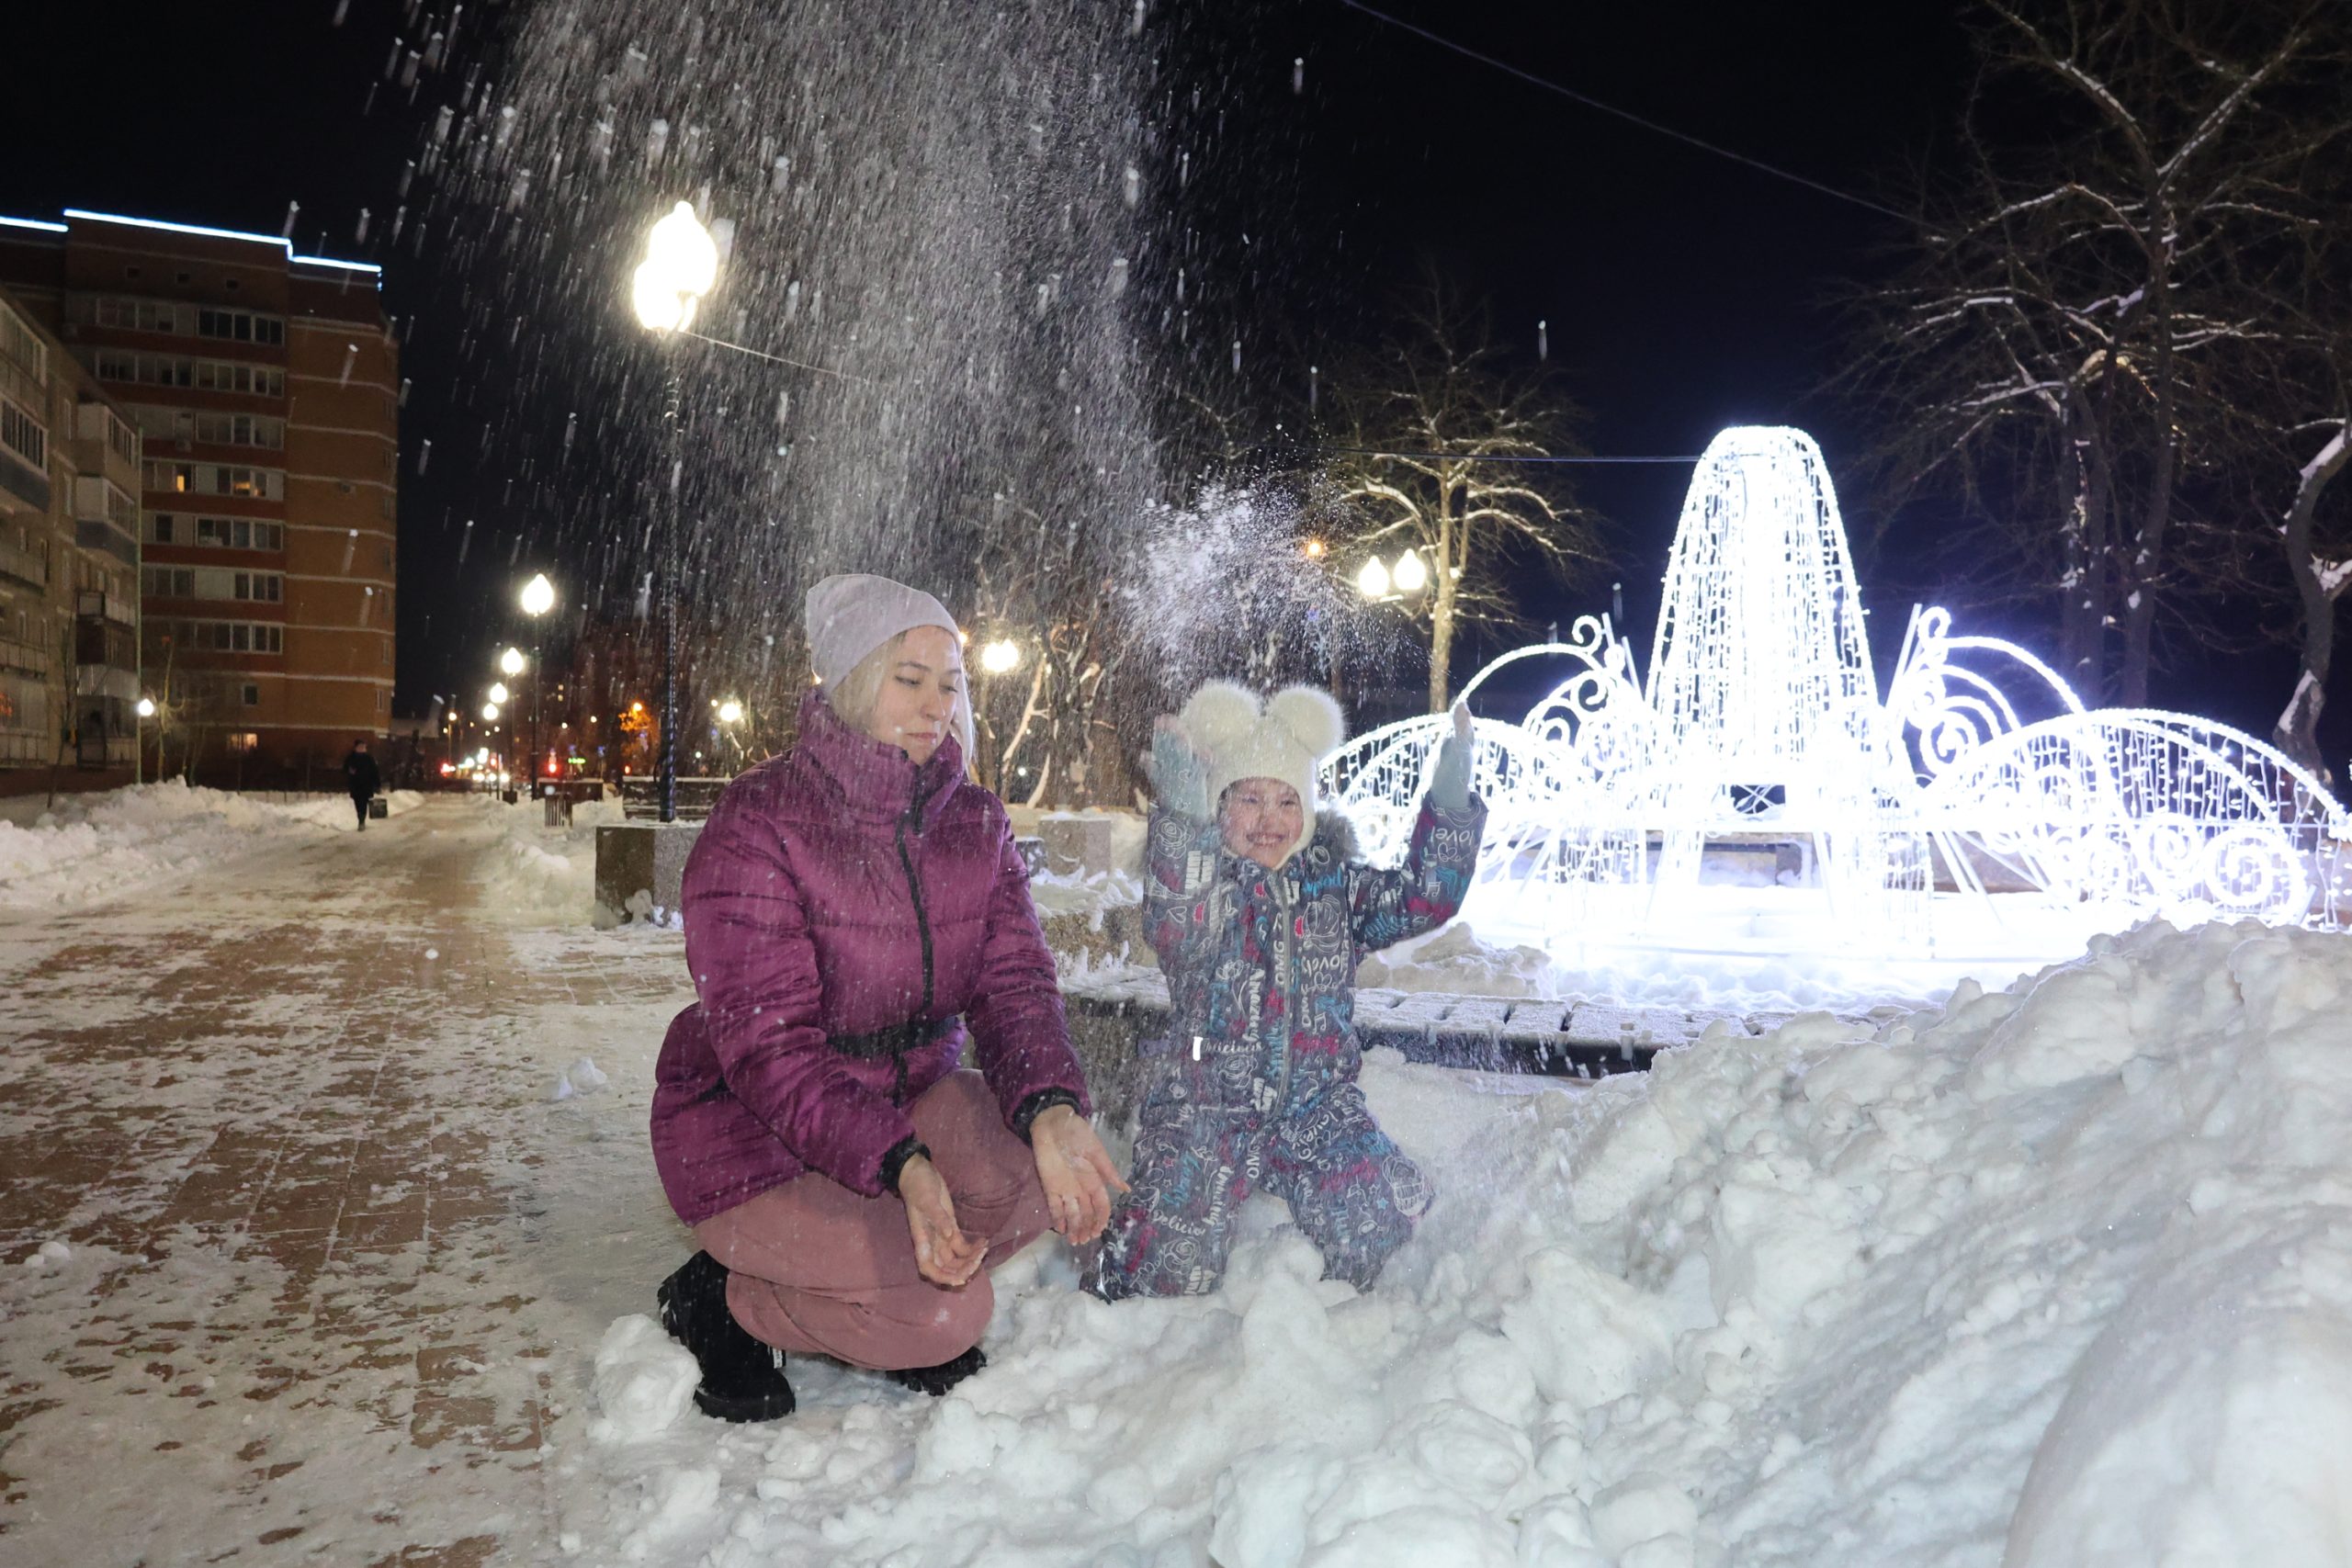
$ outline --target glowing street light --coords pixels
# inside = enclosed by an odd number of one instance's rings
[[[742,706],[739,702],[729,699],[718,704],[717,716],[720,723],[731,726],[741,721],[743,716]]]
[[[1366,560],[1357,575],[1356,582],[1360,592],[1368,600],[1380,600],[1389,595],[1391,586],[1389,574],[1385,565],[1375,557]]]
[[[501,711],[499,705],[495,702],[486,702],[481,709],[481,717],[484,723],[494,723],[500,718]]]
[[[681,200],[667,216],[657,221],[648,234],[646,257],[632,275],[631,301],[640,324],[658,334],[690,329],[699,300],[715,288],[718,260],[718,245],[688,203]]]
[[[545,574],[535,575],[520,592],[520,605],[526,614],[537,617],[544,615],[553,607],[556,597],[554,587]]]
[[[981,650],[980,662],[983,670],[989,674],[1008,673],[1019,666],[1022,656],[1020,646],[1011,638],[999,638],[987,643]]]
[[[645,258],[633,274],[630,297],[639,323],[661,341],[672,342],[672,334],[690,331],[698,301],[716,287],[719,256],[717,243],[687,202],[681,201],[649,231]],[[673,480],[661,513],[657,563],[660,582],[662,697],[657,755],[658,819],[664,824],[676,821],[675,798],[677,711],[677,487]],[[682,386],[674,348],[669,355],[662,421],[673,477],[683,465],[681,417]]]
[[[1426,587],[1428,581],[1427,570],[1418,552],[1408,549],[1398,558],[1392,574],[1394,584],[1398,592],[1408,594],[1418,593]]]
[[[152,698],[143,696],[138,702],[135,711],[138,716],[143,719],[153,717],[156,712],[156,705]]]
[[[526,666],[526,657],[516,648],[509,647],[501,656],[499,667],[503,673],[510,677],[519,677]]]
[[[488,700],[492,704],[504,704],[509,700],[510,694],[508,688],[502,682],[493,682],[487,692]]]

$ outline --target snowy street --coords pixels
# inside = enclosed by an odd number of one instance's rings
[[[1253,1199],[1222,1294],[1108,1306],[1076,1292],[1069,1253],[1050,1236],[999,1272],[989,1370],[936,1402],[820,1361],[792,1360],[801,1409],[780,1423],[729,1428],[692,1410],[693,1362],[642,1315],[684,1248],[646,1153],[645,1111],[659,1031],[687,992],[675,932],[591,930],[561,892],[585,842],[470,799],[427,802],[361,836],[311,823],[258,830],[132,897],[76,909],[0,907],[12,983],[0,1005],[0,1560],[21,1563],[759,1564],[1515,1568],[2338,1562],[2352,1432],[2352,1168],[2341,1134],[2352,1115],[2352,943],[2307,931],[2152,926],[2028,982],[1866,1024],[1808,1013],[1763,1036],[1664,1052],[1655,1071],[1589,1085],[1486,1077],[1371,1056],[1363,1081],[1374,1110],[1438,1186],[1423,1226],[1368,1295],[1329,1280],[1278,1203]]]
[[[499,930],[471,878],[499,831],[478,801],[436,802],[355,835],[349,826],[232,845],[187,879],[84,910],[0,908],[0,942],[12,979],[0,1007],[0,1164],[10,1173],[0,1205],[5,1252],[0,1558],[52,1564],[237,1561],[438,1563],[543,1560],[555,1554],[544,1447],[579,1398],[581,1347],[647,1295],[676,1238],[641,1154],[642,1072],[630,1093],[548,1102],[552,1077],[579,1056],[646,1062],[682,987],[674,939],[609,946],[588,966],[531,932]]]

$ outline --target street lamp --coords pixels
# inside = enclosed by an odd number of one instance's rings
[[[157,706],[151,697],[142,695],[136,704],[134,711],[141,724],[134,727],[134,784],[143,784],[143,721],[154,716]],[[159,771],[162,761],[159,754]]]
[[[501,657],[499,668],[508,677],[518,677],[526,666],[526,656],[516,648],[509,647]]]
[[[542,748],[543,688],[540,630],[541,618],[553,607],[556,598],[555,588],[544,573],[539,573],[525,585],[519,595],[520,607],[532,621],[534,642],[530,661],[533,682],[532,725],[533,769],[536,777]],[[519,659],[519,653],[510,649],[511,654]]]
[[[729,699],[718,705],[718,717],[722,724],[731,726],[741,721],[743,712],[741,705],[739,702]]]
[[[658,750],[659,821],[675,821],[677,704],[677,514],[682,464],[682,389],[673,334],[688,330],[700,299],[714,288],[718,274],[718,248],[688,203],[681,201],[648,232],[646,255],[633,275],[631,299],[639,323],[669,349],[663,421],[669,458],[669,488],[660,522],[658,566],[662,581],[661,616],[663,660],[662,719]]]
[[[484,704],[481,710],[481,717],[484,723],[496,723],[501,716],[501,708],[497,702],[492,701]]]
[[[1390,592],[1390,577],[1385,565],[1375,557],[1366,560],[1357,575],[1356,582],[1360,592],[1367,599],[1375,601],[1386,598]]]
[[[983,670],[989,674],[1002,674],[1013,671],[1021,662],[1021,649],[1017,643],[1008,638],[999,638],[987,643],[981,650],[980,662]]]
[[[1427,585],[1428,578],[1426,567],[1418,552],[1408,549],[1400,555],[1392,572],[1392,579],[1397,591],[1407,595],[1418,593]]]
[[[493,704],[504,704],[510,699],[509,689],[502,682],[493,682],[487,692],[487,699]]]

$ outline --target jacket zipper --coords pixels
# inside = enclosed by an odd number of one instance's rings
[[[918,818],[923,798],[918,795],[896,823],[895,839],[897,851],[909,889],[918,928],[922,977],[922,1001],[918,1019],[928,1023],[933,1008],[934,982],[933,941],[920,884],[908,844],[909,821]],[[893,1043],[894,1103],[903,1107],[906,1101],[907,1083],[906,1047],[902,1039]]]

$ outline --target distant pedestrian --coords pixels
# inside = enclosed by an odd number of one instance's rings
[[[350,751],[344,760],[343,768],[347,791],[354,804],[359,830],[364,831],[368,816],[370,800],[381,790],[381,777],[378,764],[369,753],[368,739],[362,737],[355,739]]]

